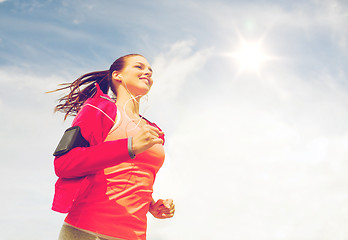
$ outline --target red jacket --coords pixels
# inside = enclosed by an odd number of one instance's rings
[[[55,185],[55,194],[52,207],[52,210],[63,213],[67,213],[76,199],[80,192],[85,190],[89,183],[88,175],[93,175],[98,171],[103,169],[131,159],[128,152],[127,139],[123,139],[107,142],[103,142],[113,125],[116,117],[117,107],[116,109],[115,101],[101,91],[96,83],[97,91],[95,95],[87,100],[75,118],[72,124],[74,126],[80,126],[83,137],[90,143],[90,147],[78,147],[73,149],[64,155],[55,158],[54,162],[55,172],[59,178]]]
[[[128,139],[121,139],[113,141],[104,142],[105,139],[113,125],[116,118],[117,108],[114,100],[102,92],[96,83],[97,90],[96,94],[91,98],[86,101],[72,123],[72,127],[78,125],[81,129],[81,133],[86,140],[90,143],[90,147],[77,147],[71,150],[67,153],[54,159],[55,174],[59,177],[55,185],[55,193],[52,206],[52,210],[63,213],[67,213],[71,208],[78,195],[84,191],[89,184],[89,180],[88,176],[93,175],[97,172],[104,169],[118,164],[131,159],[128,152]],[[157,125],[148,121],[149,124],[156,127],[161,130]],[[164,140],[164,135],[160,137]]]

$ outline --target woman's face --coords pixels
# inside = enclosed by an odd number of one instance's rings
[[[151,88],[153,83],[152,76],[152,70],[150,65],[144,57],[140,56],[132,56],[125,59],[125,64],[124,68],[120,71],[115,73],[115,78],[122,82],[122,83],[131,94],[135,96],[141,96],[147,94]]]

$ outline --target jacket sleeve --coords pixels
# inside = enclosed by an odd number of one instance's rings
[[[113,121],[108,118],[115,118],[116,114],[116,109],[115,104],[101,98],[97,96],[86,101],[87,105],[82,108],[75,118],[72,125],[74,126],[78,125],[81,129],[81,132],[85,139],[90,143],[90,147],[77,147],[71,150],[67,153],[61,156],[56,157],[54,161],[55,172],[58,177],[67,178],[83,177],[84,176],[93,174],[105,168],[113,166],[130,159],[127,146],[128,142],[126,138],[107,142],[104,141],[109,131],[113,125]],[[106,117],[106,113],[110,114],[110,117]],[[90,107],[92,105],[98,107]]]
[[[55,158],[54,162],[55,168],[55,172],[58,177],[68,178],[72,178],[84,176],[96,173],[96,172],[105,168],[113,166],[130,159],[128,152],[127,143],[127,139],[121,139],[113,141],[104,142],[100,144],[89,147],[78,147],[73,149],[66,154]]]

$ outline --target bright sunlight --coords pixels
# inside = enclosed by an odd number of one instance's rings
[[[241,45],[237,51],[230,54],[230,56],[236,60],[240,66],[240,68],[239,72],[250,71],[255,71],[259,73],[260,68],[262,64],[266,61],[270,59],[270,57],[263,52],[261,45],[259,42],[255,43],[243,41],[242,40]]]

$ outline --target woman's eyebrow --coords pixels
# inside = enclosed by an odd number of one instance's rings
[[[136,62],[142,66],[145,66],[143,63],[139,62]],[[150,67],[148,68],[150,72],[153,72],[152,68]]]

